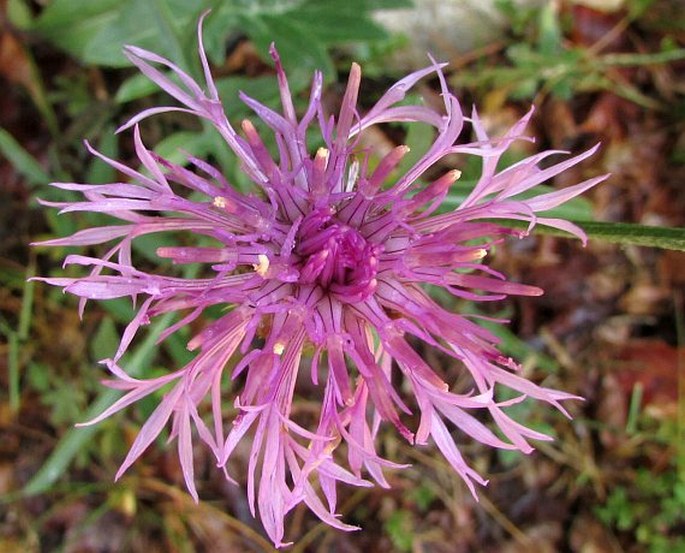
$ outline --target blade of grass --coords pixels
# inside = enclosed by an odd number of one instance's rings
[[[22,299],[22,304],[19,317],[18,334],[18,338],[23,342],[28,338],[29,330],[31,326],[32,311],[35,285],[35,281],[30,279],[35,276],[36,271],[35,254],[32,253],[30,261],[26,271],[26,279],[24,285]]]
[[[9,160],[17,171],[26,178],[29,183],[33,185],[45,185],[52,181],[49,176],[40,165],[14,138],[11,134],[4,129],[0,127],[0,153]]]
[[[20,378],[19,355],[19,338],[16,332],[12,331],[8,333],[8,357],[9,385],[9,402],[10,412],[14,414],[18,413],[20,406]]]
[[[637,383],[634,387],[631,395],[626,426],[626,434],[633,436],[637,430],[644,389],[641,383]]]
[[[676,291],[674,295],[675,321],[676,330],[677,348],[678,401],[677,406],[677,428],[676,455],[677,473],[681,482],[685,482],[685,317],[683,313],[683,309],[685,305],[685,299],[680,291]]]
[[[8,342],[8,392],[10,412],[14,414],[19,412],[21,405],[21,390],[20,386],[21,378],[21,360],[20,356],[21,346],[27,339],[30,327],[35,283],[28,280],[35,275],[35,258],[32,257],[26,272],[22,298],[22,304],[19,316],[18,327],[16,331],[3,321],[0,330],[6,337]]]
[[[98,430],[97,425],[80,428],[72,428],[67,431],[36,475],[27,484],[24,489],[24,495],[29,496],[46,492],[65,473],[74,457],[94,435]],[[163,316],[151,326],[150,330],[145,339],[133,353],[127,365],[131,369],[127,370],[132,377],[138,376],[143,367],[149,363],[157,347],[156,340],[164,329],[170,324],[174,314],[169,312]],[[121,395],[120,390],[107,389],[101,393],[97,400],[93,403],[85,415],[84,420],[88,420],[95,417],[115,402]]]
[[[19,379],[19,341],[17,333],[14,329],[4,317],[0,316],[0,336],[4,336],[7,342],[8,391],[8,396],[10,411],[14,414],[18,412],[20,406]]]

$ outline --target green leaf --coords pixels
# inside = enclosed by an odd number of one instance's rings
[[[115,97],[115,101],[118,103],[124,103],[144,97],[159,91],[158,85],[152,81],[145,75],[141,73],[138,73],[127,79],[123,82],[117,91]]]
[[[421,159],[430,148],[434,142],[436,133],[434,128],[428,125],[420,124],[407,124],[407,133],[404,141],[406,145],[410,147],[409,152],[404,156],[397,169],[396,173],[399,175],[404,174]],[[412,98],[417,98],[413,94]],[[465,197],[463,195],[461,202]]]
[[[168,247],[177,245],[177,241],[170,233],[160,232],[155,232],[157,233],[143,235],[138,237],[133,241],[132,246],[133,251],[139,254],[146,259],[154,263],[159,263],[160,259],[157,255],[157,249],[160,247]]]
[[[7,4],[7,14],[10,22],[17,27],[21,29],[26,29],[31,25],[32,19],[31,11],[30,9],[24,0],[9,0]]]
[[[384,29],[368,18],[360,17],[360,13],[352,8],[346,3],[341,3],[334,6],[328,6],[324,3],[312,5],[302,9],[298,9],[288,13],[287,18],[297,21],[298,25],[306,27],[309,35],[322,43],[327,45],[342,42],[346,42],[370,40],[379,40],[385,38],[387,34]]]
[[[628,4],[629,14],[630,19],[634,20],[640,17],[654,4],[655,0],[629,0]]]
[[[562,48],[561,40],[563,40],[558,18],[558,5],[554,2],[550,2],[540,9],[539,16],[539,28],[538,51],[545,56],[553,55],[559,52]]]
[[[91,358],[98,360],[112,357],[116,351],[120,338],[113,319],[109,317],[105,317],[100,324],[97,331],[93,337],[90,346],[90,350]]]
[[[226,113],[229,118],[235,118],[254,113],[239,98],[240,91],[266,105],[273,105],[278,102],[280,97],[276,77],[268,75],[258,77],[250,78],[242,76],[234,76],[218,79],[216,85]]]
[[[197,0],[188,1],[186,10],[171,10],[168,0],[149,0],[144,2],[136,1],[129,2],[124,9],[120,9],[115,20],[99,32],[89,43],[84,56],[85,61],[101,65],[124,66],[129,64],[122,52],[123,45],[130,44],[153,50],[157,53],[168,57],[183,67],[188,56],[189,39],[194,35],[191,31],[195,19],[201,11],[201,2]]]
[[[142,2],[135,0],[53,0],[34,23],[33,30],[38,32],[57,45],[85,62],[117,67],[129,65],[122,52],[123,45],[130,44],[151,49],[160,54],[171,57],[177,63],[182,63],[186,56],[187,47],[194,34],[194,25],[200,13],[207,5],[206,0],[188,0],[184,2],[173,0],[150,0]]]
[[[314,70],[321,70],[327,79],[333,78],[335,71],[331,60],[323,44],[310,35],[308,27],[300,23],[297,19],[286,14],[272,15],[265,14],[247,18],[245,30],[254,42],[259,52],[266,54],[272,41],[276,45],[290,81],[296,83],[308,83]]]
[[[157,144],[154,149],[157,154],[163,158],[173,163],[181,165],[186,164],[188,154],[201,158],[205,156],[208,150],[208,138],[205,132],[180,131],[170,135]]]
[[[184,328],[169,336],[164,342],[164,349],[169,353],[176,367],[183,367],[191,361],[195,355],[194,353],[188,350],[187,343],[189,339],[187,334],[184,339],[184,332],[182,332],[188,328]]]
[[[111,24],[116,19],[118,11],[123,3],[119,0],[52,0],[33,24],[33,30],[38,32],[62,48],[79,57],[83,57],[89,43],[102,29]]]
[[[310,7],[315,6],[328,5],[332,7],[340,7],[360,13],[367,12],[374,10],[385,10],[405,8],[411,8],[415,4],[410,0],[347,0],[343,3],[338,0],[307,0],[305,4]]]
[[[114,168],[99,158],[93,156],[88,167],[86,182],[95,184],[98,183],[110,183],[115,181],[117,177],[117,173]],[[108,124],[103,130],[97,148],[101,153],[111,158],[116,159],[119,151],[118,144],[118,137],[114,132],[114,127]]]
[[[117,323],[126,324],[135,316],[135,311],[129,298],[117,298],[115,299],[101,301],[99,304]]]
[[[384,527],[386,532],[390,537],[393,544],[398,551],[405,552],[411,552],[414,541],[414,526],[411,514],[409,511],[403,509],[393,512],[385,522]]]
[[[576,221],[587,221],[593,219],[592,210],[592,205],[590,201],[582,197],[576,197],[555,208],[539,214],[544,217],[559,218]],[[460,181],[451,186],[449,194],[442,203],[438,212],[446,212],[454,209],[462,203],[473,189],[474,183]],[[545,185],[538,185],[534,190],[525,192],[514,197],[514,199],[519,200],[531,199],[542,194],[553,192],[555,188]],[[522,223],[521,227],[527,226]]]
[[[0,152],[13,166],[20,174],[26,178],[30,185],[45,185],[51,182],[51,178],[34,158],[13,138],[11,134],[4,129],[0,128]]]

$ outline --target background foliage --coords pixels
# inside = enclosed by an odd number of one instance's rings
[[[570,423],[524,403],[519,417],[559,436],[529,458],[466,447],[492,481],[476,506],[448,466],[429,450],[409,448],[388,431],[381,440],[389,457],[414,464],[409,471],[389,474],[394,490],[341,491],[346,520],[364,525],[363,533],[340,535],[297,511],[289,533],[300,536],[293,551],[329,551],[333,542],[349,551],[515,551],[524,550],[677,551],[685,548],[685,383],[682,252],[685,247],[685,152],[685,18],[676,1],[631,0],[610,14],[567,1],[524,6],[509,0],[497,1],[501,33],[467,53],[450,46],[449,36],[435,42],[450,63],[449,80],[467,105],[474,102],[491,131],[507,126],[535,102],[534,146],[578,150],[602,140],[602,153],[553,188],[610,170],[615,176],[589,197],[571,202],[553,214],[578,221],[593,239],[587,249],[541,228],[533,239],[500,247],[494,267],[547,290],[543,298],[508,304],[486,314],[512,318],[512,327],[500,331],[506,353],[518,357],[534,378],[587,397]],[[117,300],[89,306],[81,323],[71,298],[25,279],[36,274],[59,274],[66,249],[30,250],[27,243],[102,222],[97,214],[61,217],[37,204],[35,198],[70,199],[67,193],[46,187],[51,180],[106,182],[118,178],[111,168],[87,156],[81,143],[85,137],[107,155],[132,161],[131,136],[112,132],[134,112],[169,100],[130,67],[120,48],[129,43],[155,50],[200,77],[196,51],[196,18],[210,7],[204,36],[227,112],[236,122],[250,113],[237,99],[239,89],[274,106],[279,100],[267,48],[275,40],[299,100],[305,103],[312,70],[323,69],[333,112],[351,59],[361,62],[366,73],[363,103],[371,103],[401,72],[391,64],[397,50],[411,47],[413,29],[393,36],[377,21],[379,12],[411,6],[405,0],[224,0],[54,0],[47,2],[1,1],[0,86],[9,92],[0,99],[0,426],[0,551],[180,551],[270,549],[247,510],[242,492],[199,470],[202,505],[187,498],[174,454],[161,443],[116,486],[110,480],[151,404],[144,404],[96,427],[74,430],[73,424],[103,410],[117,395],[100,387],[97,360],[112,354],[132,307]],[[211,128],[172,114],[144,123],[145,140],[161,154],[181,162],[186,152],[211,159],[240,187],[249,185]],[[153,375],[189,360],[182,333],[159,350],[153,342],[170,320],[157,321],[125,361],[133,374]],[[388,129],[368,139],[379,149],[404,141],[413,146],[413,156],[426,149],[432,137],[412,126]],[[480,170],[454,161],[464,172],[443,208],[458,205]],[[155,240],[139,240],[135,251],[144,266],[157,265]],[[430,81],[420,90],[427,102],[438,93]],[[425,351],[432,364],[447,360]],[[207,468],[212,460],[199,456],[198,464]]]

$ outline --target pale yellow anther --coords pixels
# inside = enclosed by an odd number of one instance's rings
[[[461,171],[457,169],[453,169],[451,172],[455,181],[459,179],[462,175],[462,173]]]
[[[269,258],[264,254],[258,254],[258,263],[252,265],[256,273],[263,277],[265,276],[268,270],[270,265]]]
[[[317,151],[315,157],[315,164],[320,167],[324,169],[327,167],[330,151],[324,147],[320,147]]]
[[[273,347],[273,353],[278,356],[282,355],[285,349],[285,345],[281,342],[276,342]]]
[[[213,205],[218,208],[225,209],[227,205],[227,200],[225,197],[221,196],[216,196],[213,201]]]
[[[481,249],[476,250],[474,253],[474,258],[477,259],[482,259],[487,256],[487,250],[481,248]]]

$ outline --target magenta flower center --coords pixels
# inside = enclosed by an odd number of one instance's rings
[[[377,274],[379,247],[367,241],[358,230],[334,218],[330,214],[314,210],[303,222],[298,235],[302,238],[296,243],[295,252],[301,259],[300,281],[306,283],[317,283],[325,290],[335,294],[341,300],[347,302],[360,301],[374,292],[377,282],[375,278]]]

